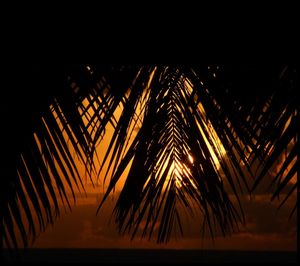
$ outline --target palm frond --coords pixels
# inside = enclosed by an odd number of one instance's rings
[[[179,205],[183,206],[192,214],[194,205],[198,206],[202,213],[212,236],[214,233],[213,220],[217,221],[219,227],[224,234],[232,229],[242,218],[231,202],[224,187],[224,175],[228,181],[239,203],[238,195],[232,177],[232,166],[236,170],[238,163],[232,161],[237,159],[237,155],[229,164],[225,160],[221,150],[222,145],[212,138],[212,128],[208,128],[209,121],[198,102],[194,102],[195,89],[179,68],[160,66],[154,69],[143,70],[149,80],[149,73],[153,73],[149,87],[144,88],[145,84],[149,83],[142,73],[133,85],[125,101],[123,111],[120,117],[103,163],[108,163],[107,173],[113,171],[110,183],[98,211],[121,177],[126,167],[130,165],[130,169],[114,210],[116,219],[120,232],[132,232],[132,238],[136,234],[143,219],[147,221],[142,234],[151,237],[155,224],[159,223],[157,241],[162,242],[168,240],[174,228],[182,229],[178,207]],[[146,101],[141,125],[129,148],[125,151],[124,144],[128,133],[135,116],[141,116],[140,112],[136,111],[137,106],[140,101]],[[208,96],[204,101],[212,106],[213,99]],[[111,152],[111,160],[106,159]],[[198,97],[203,97],[200,92]]]
[[[285,66],[282,71],[278,81],[268,102],[265,106],[260,119],[257,129],[259,137],[256,145],[252,159],[252,163],[259,159],[259,163],[256,171],[258,174],[251,190],[255,190],[260,183],[274,166],[279,164],[281,156],[285,156],[285,160],[281,165],[273,178],[271,185],[276,185],[272,200],[279,196],[284,190],[293,177],[297,176],[297,158],[299,155],[298,143],[299,111],[299,105],[297,97],[297,91],[299,86],[298,69],[291,66]],[[282,202],[279,207],[288,199],[297,186],[298,180],[297,180]],[[295,211],[298,202],[297,200],[291,214]]]
[[[233,82],[236,70],[221,66],[206,66],[100,65],[81,65],[50,66],[38,72],[33,71],[18,78],[18,83],[13,85],[13,89],[19,86],[24,88],[16,93],[12,89],[5,98],[16,107],[16,116],[9,113],[9,106],[4,104],[0,112],[6,114],[3,122],[6,142],[4,148],[7,159],[4,170],[3,213],[3,239],[7,246],[19,246],[17,231],[21,232],[22,244],[26,246],[61,213],[61,204],[66,208],[71,208],[69,192],[76,201],[76,191],[84,191],[84,184],[76,160],[81,162],[93,183],[92,174],[100,176],[106,167],[103,183],[109,178],[109,183],[98,211],[128,169],[124,185],[114,208],[115,219],[121,233],[130,232],[134,238],[139,233],[143,237],[156,235],[158,243],[166,241],[176,232],[183,234],[182,219],[182,207],[191,217],[196,211],[202,214],[202,222],[213,237],[216,230],[220,230],[224,235],[235,230],[240,222],[244,222],[244,216],[239,196],[240,192],[253,192],[290,144],[291,149],[286,155],[286,159],[274,177],[273,184],[277,184],[272,200],[279,196],[297,172],[296,160],[299,153],[298,144],[299,105],[295,95],[299,85],[296,68],[285,68],[275,89],[269,88],[261,97],[257,97],[261,85],[257,85],[257,81],[269,82],[271,76],[262,79],[263,75],[246,86],[257,86],[258,90],[247,100],[239,89],[239,82],[246,82],[245,73],[239,74],[242,78],[238,83]],[[98,170],[95,163],[98,158],[98,145],[103,139],[108,125],[115,129],[107,150],[103,151],[104,157]],[[253,176],[253,166],[258,165],[254,187],[250,188],[249,177]],[[287,192],[280,206],[285,202],[296,189],[297,183]],[[231,202],[230,194],[234,194],[238,207]],[[121,110],[120,116],[115,115]]]
[[[252,175],[252,171],[249,163],[247,159],[248,149],[252,144],[252,136],[249,132],[251,128],[245,120],[242,124],[243,118],[239,111],[240,107],[243,107],[242,103],[231,97],[228,93],[229,89],[223,87],[219,85],[225,83],[221,76],[219,80],[219,78],[216,71],[210,68],[208,69],[200,69],[189,71],[189,78],[196,84],[194,93],[197,97],[197,101],[201,101],[204,109],[207,110],[206,114],[213,127],[216,131],[221,142],[226,151],[226,156],[230,161],[226,163],[221,163],[223,171],[225,172],[228,179],[232,185],[231,176],[235,178],[238,184],[242,192],[245,187],[246,192],[250,192],[249,184],[249,179]],[[207,78],[204,77],[206,73]],[[222,162],[220,157],[220,162]]]
[[[72,80],[67,78],[68,71],[62,71],[58,68],[53,75],[50,69],[42,69],[35,77],[27,78],[28,83],[22,84],[24,90],[23,97],[19,98],[21,94],[10,95],[10,100],[17,102],[16,115],[20,118],[15,125],[11,114],[7,117],[12,135],[8,138],[10,144],[15,142],[15,146],[7,146],[7,150],[14,154],[9,158],[14,165],[4,172],[6,185],[6,191],[3,197],[3,209],[5,214],[2,221],[3,225],[3,236],[6,246],[18,246],[17,231],[19,231],[23,241],[23,246],[28,246],[30,239],[34,240],[38,232],[45,230],[48,223],[52,224],[60,212],[59,200],[70,208],[70,201],[67,190],[70,190],[75,201],[74,184],[79,191],[84,190],[81,177],[70,150],[75,150],[80,159],[86,166],[87,172],[91,173],[93,162],[90,155],[90,146],[91,140],[90,135],[85,126],[78,108],[82,103],[71,85]],[[21,131],[24,135],[20,142],[17,136]],[[21,216],[25,212],[25,219]],[[18,88],[13,89],[19,92]]]

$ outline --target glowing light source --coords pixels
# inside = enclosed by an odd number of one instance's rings
[[[193,165],[194,161],[193,157],[189,154],[188,156],[189,160]]]

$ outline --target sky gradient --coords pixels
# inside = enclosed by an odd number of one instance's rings
[[[96,210],[100,201],[99,193],[92,193],[94,189],[92,186],[88,186],[89,191],[87,197],[83,196],[78,196],[76,206],[72,206],[72,211],[68,210],[58,218],[53,227],[49,225],[45,232],[40,235],[34,243],[33,247],[38,248],[164,248],[187,249],[222,249],[245,250],[273,250],[296,251],[297,247],[297,218],[295,214],[290,221],[288,217],[294,199],[289,200],[286,205],[278,211],[275,203],[271,203],[269,199],[271,195],[265,194],[261,194],[256,196],[250,200],[248,196],[243,196],[243,205],[246,218],[246,226],[240,228],[240,231],[224,238],[221,234],[217,235],[214,242],[208,237],[202,238],[200,234],[200,222],[196,219],[183,220],[184,236],[171,239],[169,243],[165,244],[156,244],[154,237],[151,241],[137,237],[131,241],[129,235],[120,236],[117,231],[111,212],[117,196],[117,192],[110,197],[97,216]]]

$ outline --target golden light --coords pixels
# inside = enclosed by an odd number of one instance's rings
[[[219,158],[226,155],[226,152],[216,132],[207,117],[204,108],[201,103],[198,103],[198,108],[205,124],[203,125],[198,124],[199,129],[207,146],[214,163],[216,170],[220,169]],[[126,154],[126,153],[143,122],[143,115],[146,108],[147,98],[149,98],[151,82],[156,70],[156,67],[150,75],[149,81],[146,86],[142,100],[137,103],[135,115],[130,125],[122,154]],[[100,125],[100,120],[90,120],[95,114],[96,110],[101,119],[104,117],[104,112],[101,113],[101,108],[99,108],[102,101],[100,97],[95,102],[93,96],[94,95],[88,95],[82,102],[83,108],[78,110],[82,116],[84,124],[88,127],[88,131],[91,135],[92,139],[95,136],[96,130]],[[93,172],[92,179],[88,178],[83,165],[80,162],[75,155],[75,151],[71,151],[82,175],[86,190],[86,192],[94,192],[96,187],[101,187],[101,190],[104,192],[108,186],[112,174],[112,170],[108,171],[108,164],[106,163],[103,167],[99,175]],[[114,126],[110,123],[108,123],[105,129],[105,133],[100,138],[96,150],[97,155],[95,158],[94,163],[97,169],[100,169],[114,132]],[[191,172],[188,166],[176,160],[172,162],[165,184],[167,183],[172,175],[175,179],[175,183],[178,189],[182,187],[182,176],[186,177],[191,175]],[[116,185],[116,190],[118,191],[122,190],[132,162],[132,160],[123,173],[120,179]],[[157,169],[161,169],[163,173],[171,159],[170,157],[162,162],[162,158],[159,158],[157,165]],[[118,121],[125,106],[121,105],[116,108],[113,121]],[[190,93],[191,93],[193,89],[191,83],[188,79],[185,79],[184,84]],[[195,164],[195,159],[187,150],[186,152],[188,161],[192,164]],[[194,181],[189,179],[189,183],[196,188]],[[209,140],[204,132],[210,132]],[[107,162],[109,162],[111,158],[111,154],[109,154]],[[88,65],[86,68],[90,71],[91,69]],[[158,181],[160,177],[156,175],[157,181]],[[57,113],[53,115],[57,118]],[[200,84],[204,84],[202,80]],[[105,178],[107,175],[107,181]]]
[[[193,164],[194,163],[194,159],[193,158],[189,153],[188,155],[189,161]]]
[[[205,110],[201,103],[197,103],[202,117],[206,122],[204,130],[201,125],[198,124],[201,133],[212,157],[217,171],[220,167],[219,160],[220,156],[225,156],[226,152],[216,132],[211,124],[207,119]],[[134,119],[129,128],[127,139],[124,148],[123,154],[125,154],[136,135],[143,121],[143,115],[146,108],[146,100],[149,95],[151,82],[156,70],[156,67],[152,72],[144,93],[143,100],[139,102],[135,110],[136,111]],[[174,176],[176,186],[181,189],[182,186],[182,176],[186,176],[191,175],[189,167],[177,161],[173,161],[171,166],[165,183],[168,183],[170,176]],[[114,131],[114,127],[110,124],[108,124],[105,129],[105,133],[102,137],[101,141],[97,146],[97,153],[98,159],[95,163],[96,167],[100,167]],[[82,101],[85,108],[85,113],[83,117],[84,122],[87,126],[89,120],[98,108],[98,104],[94,101],[92,95]],[[106,163],[101,171],[100,176],[96,177],[94,175],[95,184],[100,185],[104,191],[109,182],[103,182],[108,167]],[[123,174],[116,186],[117,191],[123,188],[125,180],[130,168],[131,162],[123,173]],[[164,161],[164,165],[161,165],[161,157],[157,163],[157,169],[165,170],[169,162],[170,158],[168,158]],[[117,122],[123,112],[123,106],[119,106],[113,114]],[[100,125],[91,124],[88,129],[93,138],[94,135],[93,129]],[[186,79],[184,83],[188,90],[192,93],[192,89],[190,81]],[[191,164],[195,163],[193,156],[187,152],[188,160]],[[210,140],[208,140],[203,130],[210,133]],[[196,186],[192,180],[188,181],[196,188]],[[110,171],[107,175],[109,180],[112,173]],[[84,182],[91,183],[87,178]],[[157,176],[155,177],[158,179],[161,177]],[[101,104],[101,100],[99,97],[99,101]],[[93,105],[89,103],[93,101]],[[109,156],[108,161],[111,160]],[[202,80],[200,84],[203,84]]]

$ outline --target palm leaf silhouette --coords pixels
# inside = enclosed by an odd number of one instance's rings
[[[202,102],[210,106],[210,111],[219,113],[218,106],[213,103],[214,99],[203,90],[194,88],[181,68],[160,66],[156,68],[142,68],[125,101],[124,108],[106,154],[103,164],[105,164],[109,154],[113,153],[108,164],[107,174],[112,169],[111,181],[99,209],[119,180],[126,167],[131,163],[130,169],[123,188],[114,210],[116,217],[116,221],[119,226],[120,232],[131,231],[134,237],[144,217],[147,221],[143,231],[144,237],[149,231],[149,238],[152,234],[155,225],[159,220],[158,242],[168,240],[173,227],[182,228],[177,208],[180,204],[193,213],[193,205],[198,206],[204,214],[204,218],[213,236],[212,219],[216,220],[224,234],[228,230],[232,229],[242,218],[232,204],[228,197],[223,184],[225,175],[239,202],[237,191],[232,178],[233,170],[243,173],[238,164],[238,156],[230,149],[232,160],[229,165],[222,156],[221,148],[213,139],[210,128],[206,125],[212,126],[196,99],[198,94],[203,98]],[[142,124],[130,147],[126,151],[124,145],[131,123],[136,123],[135,116],[142,120]],[[145,101],[145,110],[143,114],[136,112],[137,104]],[[234,138],[230,128],[225,128],[226,137]],[[220,170],[216,165],[212,152],[220,163]],[[146,88],[141,87],[142,84],[147,84]],[[151,79],[149,82],[149,73],[151,73]],[[188,158],[193,158],[193,164]]]
[[[256,170],[258,174],[252,189],[253,191],[260,183],[271,169],[278,161],[283,154],[285,154],[285,159],[280,168],[274,176],[271,186],[277,184],[271,199],[273,200],[281,194],[293,177],[297,176],[297,156],[299,156],[298,141],[298,125],[299,105],[297,95],[297,91],[299,86],[298,69],[292,66],[284,66],[278,76],[278,80],[264,105],[260,106],[260,110],[254,110],[258,113],[262,114],[260,118],[256,123],[256,129],[258,137],[255,147],[255,155],[251,159],[253,164],[257,158],[261,158]],[[298,181],[296,181],[289,190],[279,206],[280,208],[296,189]],[[296,211],[298,200],[291,212],[291,215]]]
[[[81,103],[80,98],[75,93],[71,86],[71,79],[68,75],[69,68],[63,68],[47,66],[39,71],[28,72],[23,68],[23,75],[19,77],[19,81],[11,91],[7,91],[6,99],[12,99],[18,112],[12,117],[8,106],[3,106],[3,113],[7,113],[5,122],[9,131],[3,132],[11,135],[5,135],[6,143],[5,148],[8,167],[6,167],[4,172],[3,211],[3,239],[8,247],[12,245],[17,246],[16,231],[20,231],[24,246],[28,246],[28,235],[35,237],[38,231],[43,231],[48,223],[53,223],[54,219],[59,213],[58,200],[59,198],[70,207],[69,200],[62,180],[65,179],[74,196],[73,186],[76,185],[78,189],[83,187],[80,175],[69,150],[71,146],[83,162],[90,173],[93,164],[89,152],[91,140],[82,120],[78,109]],[[24,210],[26,219],[22,217],[20,210]],[[37,215],[38,226],[34,220],[33,215]],[[68,138],[68,144],[65,137],[65,134]],[[36,76],[28,76],[34,73]],[[29,229],[25,228],[26,223]],[[14,95],[15,91],[19,93]]]
[[[29,78],[24,74],[14,86],[25,86],[26,90],[17,95],[10,91],[5,98],[14,100],[17,110],[18,124],[7,114],[5,122],[10,129],[4,139],[13,140],[6,143],[7,163],[4,176],[3,207],[3,238],[7,246],[17,246],[16,231],[20,231],[24,246],[28,245],[29,235],[33,240],[39,231],[43,231],[48,223],[53,223],[60,212],[58,200],[71,207],[66,191],[70,190],[75,201],[75,190],[84,191],[84,185],[70,149],[75,150],[76,155],[85,166],[87,174],[91,177],[92,173],[103,171],[105,165],[109,166],[103,181],[110,175],[109,185],[98,210],[115,187],[125,169],[129,166],[129,172],[114,209],[115,218],[121,232],[130,232],[134,238],[143,222],[142,236],[152,237],[155,225],[159,224],[157,242],[167,241],[175,230],[183,231],[179,208],[185,208],[191,216],[197,208],[203,215],[203,222],[209,229],[211,236],[218,228],[225,234],[235,229],[244,219],[238,191],[250,191],[248,176],[252,174],[249,158],[261,161],[264,166],[254,186],[260,182],[272,162],[295,133],[295,123],[293,119],[286,134],[282,134],[282,126],[288,117],[277,116],[283,112],[295,112],[294,105],[272,105],[276,112],[269,108],[262,119],[271,122],[259,125],[259,114],[267,96],[260,101],[260,105],[253,101],[246,105],[229,85],[226,71],[231,67],[205,66],[97,65],[66,65],[62,67],[48,66]],[[96,169],[94,161],[97,156],[97,146],[104,136],[107,124],[114,126],[114,132],[107,150],[100,168]],[[270,141],[279,147],[266,161],[266,146]],[[279,186],[275,197],[296,171],[293,167]],[[272,122],[279,118],[277,134],[269,138]],[[234,207],[228,193],[233,193],[239,205]],[[287,158],[287,162],[296,157],[294,149]],[[122,109],[120,117],[113,116],[117,109]],[[10,108],[3,104],[3,113],[8,113]],[[18,137],[20,130],[24,131],[23,138]],[[279,101],[280,95],[272,97]],[[275,179],[280,179],[282,170]],[[37,223],[32,216],[37,215]],[[26,219],[20,214],[24,211]],[[230,189],[224,187],[227,182]],[[246,111],[251,111],[249,118]]]

